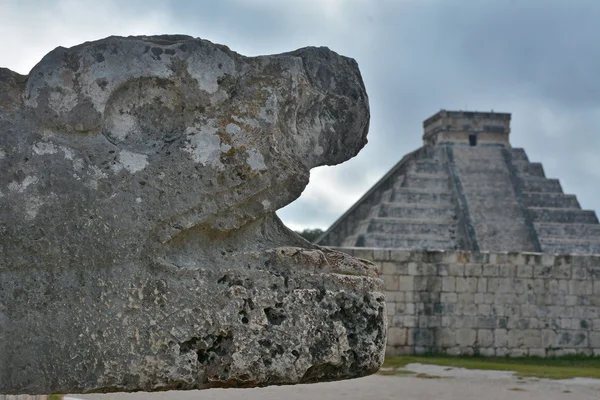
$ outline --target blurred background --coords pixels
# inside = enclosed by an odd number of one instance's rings
[[[370,97],[371,125],[368,144],[357,157],[339,166],[317,168],[311,172],[311,182],[299,199],[277,213],[289,227],[296,230],[327,228],[405,154],[421,146],[422,121],[441,109],[512,112],[512,146],[525,148],[531,161],[542,162],[548,177],[560,179],[565,193],[576,193],[583,209],[600,210],[600,61],[600,2],[593,0],[573,0],[569,2],[553,0],[277,0],[166,0],[91,1],[77,0],[0,0],[0,65],[25,75],[48,52],[58,46],[66,47],[112,35],[141,35],[181,33],[228,45],[233,50],[248,56],[284,52],[307,46],[326,46],[358,61]]]

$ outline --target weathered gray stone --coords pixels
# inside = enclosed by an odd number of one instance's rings
[[[273,212],[297,198],[308,183],[310,167],[340,163],[355,155],[366,142],[369,117],[368,100],[356,62],[324,48],[307,48],[280,55],[246,58],[223,46],[184,36],[116,37],[52,51],[25,77],[2,68],[0,75],[0,393],[29,393],[156,390],[289,384],[356,377],[376,371],[382,361],[385,344],[386,316],[382,285],[372,264],[311,245],[284,227]]]

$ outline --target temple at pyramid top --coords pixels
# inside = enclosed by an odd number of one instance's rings
[[[424,131],[423,140],[425,145],[450,144],[468,144],[474,146],[478,144],[493,144],[509,146],[509,139],[511,114],[506,113],[455,111],[442,110],[423,122]]]
[[[600,225],[594,211],[582,210],[575,195],[564,194],[559,180],[546,178],[542,164],[529,161],[524,149],[512,148],[509,140],[511,115],[506,113],[455,111],[443,110],[424,121],[423,147],[405,156],[355,204],[347,211],[318,239],[317,243],[326,246],[351,247],[437,249],[457,249],[477,251],[523,251],[557,253],[600,254]]]

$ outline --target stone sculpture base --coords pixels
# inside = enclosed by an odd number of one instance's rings
[[[4,270],[0,275],[3,333],[0,342],[12,345],[0,348],[4,368],[0,373],[0,393],[71,393],[262,386],[272,384],[294,384],[362,376],[376,371],[382,362],[385,343],[385,304],[381,283],[371,266],[336,252],[286,247],[245,254],[243,266],[238,253],[234,268],[214,268],[188,269],[166,264],[150,264],[147,269],[125,266],[101,270],[85,268],[37,269],[28,271]]]

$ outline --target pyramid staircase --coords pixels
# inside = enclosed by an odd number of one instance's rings
[[[397,164],[316,241],[324,246],[424,249],[459,249],[477,251],[520,251],[558,253],[600,254],[600,225],[594,211],[582,210],[575,196],[564,194],[558,180],[546,178],[542,164],[529,162],[525,150],[511,147],[509,142],[510,114],[442,110],[424,122],[424,146],[406,156]]]
[[[530,163],[524,149],[509,149],[510,157],[515,170],[525,206],[538,237],[541,251],[551,253],[600,253],[600,225],[594,211],[582,210],[576,196],[563,193],[562,187],[557,179],[546,178],[542,165],[538,163]]]
[[[413,160],[390,177],[389,181],[379,196],[380,200],[371,206],[367,215],[355,225],[357,229],[342,242],[342,246],[406,248],[445,249],[458,249],[459,238],[457,224],[456,204],[452,190],[450,177],[443,149],[430,148],[427,154],[416,154]]]

